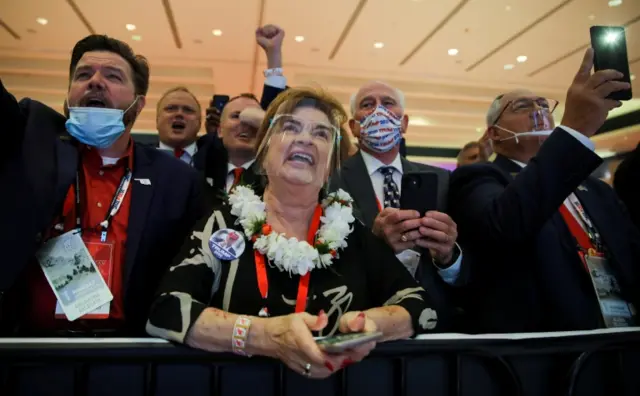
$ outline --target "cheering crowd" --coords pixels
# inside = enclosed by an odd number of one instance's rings
[[[524,89],[499,94],[487,110],[486,131],[481,141],[468,144],[460,153],[458,170],[450,171],[406,160],[401,150],[408,121],[403,92],[379,80],[365,84],[353,94],[348,112],[333,96],[321,90],[287,86],[282,59],[283,30],[270,24],[255,33],[268,61],[262,98],[243,92],[229,99],[221,110],[212,101],[204,114],[195,96],[184,86],[168,90],[157,103],[158,148],[132,141],[131,130],[145,103],[151,67],[124,42],[96,34],[78,41],[71,53],[65,115],[29,98],[17,101],[0,81],[0,107],[6,154],[0,158],[1,214],[0,335],[32,337],[82,337],[155,336],[209,351],[268,356],[309,377],[322,378],[364,358],[376,346],[374,341],[338,354],[325,353],[313,337],[379,331],[383,342],[430,332],[502,333],[581,330],[637,326],[640,297],[640,198],[635,180],[640,172],[640,146],[623,162],[615,180],[615,189],[589,175],[602,163],[590,139],[603,124],[609,111],[622,104],[606,97],[629,86],[614,69],[593,72],[593,50],[587,49],[567,92],[562,120],[552,118],[558,102]],[[401,207],[404,174],[427,172],[435,177],[434,208],[424,213]],[[196,136],[204,121],[207,135]]]

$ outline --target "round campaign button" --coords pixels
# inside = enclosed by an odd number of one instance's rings
[[[221,260],[228,260],[226,261],[234,260],[241,256],[245,249],[245,239],[241,233],[232,229],[220,229],[211,236],[209,240],[209,247],[214,256]]]

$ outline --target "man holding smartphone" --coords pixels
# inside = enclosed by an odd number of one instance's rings
[[[449,300],[448,284],[455,284],[460,274],[462,255],[456,243],[457,227],[451,218],[444,213],[450,173],[443,169],[408,161],[399,154],[402,136],[408,127],[408,117],[404,112],[404,96],[401,91],[385,83],[376,81],[364,85],[351,99],[351,110],[353,117],[349,122],[352,133],[358,139],[360,151],[343,163],[339,175],[332,180],[332,189],[342,188],[351,194],[360,213],[360,220],[395,250],[398,258],[412,275],[432,294],[439,313],[439,329],[451,328],[454,310]],[[439,202],[438,209],[421,214],[414,210],[404,210],[399,207],[403,173],[426,171],[435,173],[438,178],[437,196],[432,200]]]
[[[621,105],[619,101],[608,98],[610,94],[629,88],[629,83],[619,81],[623,73],[613,70],[592,71],[594,51],[589,48],[567,94],[564,114],[560,126],[555,127],[552,114],[557,102],[523,89],[497,96],[487,115],[488,134],[497,155],[493,163],[474,164],[457,169],[452,175],[449,206],[452,216],[459,226],[460,239],[471,262],[469,285],[465,296],[472,332],[493,333],[587,330],[591,329],[636,326],[636,308],[640,302],[640,233],[633,225],[613,190],[603,182],[589,175],[602,163],[589,138],[602,126],[610,110]]]

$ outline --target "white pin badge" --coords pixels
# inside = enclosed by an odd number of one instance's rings
[[[209,239],[209,246],[211,251],[218,259],[227,261],[234,260],[241,256],[245,249],[245,239],[241,233],[232,229],[220,229],[213,234]]]

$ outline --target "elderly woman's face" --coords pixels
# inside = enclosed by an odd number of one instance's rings
[[[274,118],[273,130],[270,134],[267,151],[263,165],[268,177],[279,177],[290,183],[302,185],[313,184],[321,186],[325,183],[329,175],[328,165],[333,152],[337,131],[331,124],[329,119],[325,113],[312,107],[299,107],[290,115],[281,115]]]

